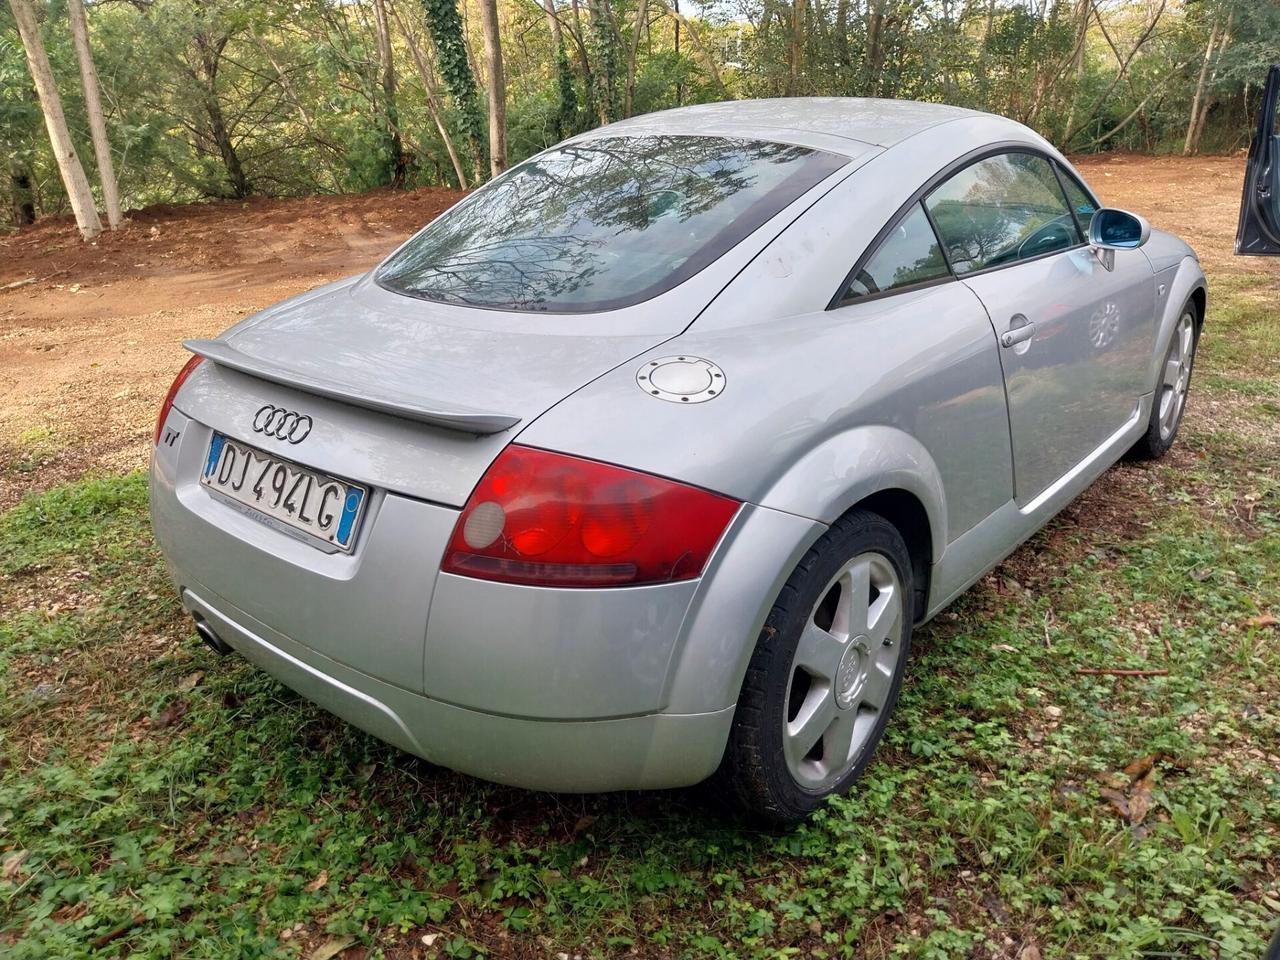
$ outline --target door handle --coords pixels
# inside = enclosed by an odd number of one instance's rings
[[[1000,338],[1000,342],[1003,347],[1008,348],[1024,342],[1032,338],[1035,332],[1035,323],[1029,321],[1020,326],[1009,330],[1002,334]]]

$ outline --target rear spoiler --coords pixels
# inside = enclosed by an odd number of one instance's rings
[[[228,368],[262,379],[356,406],[436,426],[479,435],[489,435],[506,431],[520,422],[521,418],[466,408],[445,408],[428,401],[424,404],[376,392],[376,388],[358,387],[310,377],[269,361],[246,354],[220,340],[188,340],[182,345],[189,351]]]

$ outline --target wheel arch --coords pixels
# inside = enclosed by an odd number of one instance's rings
[[[752,628],[726,638],[721,630],[707,630],[703,624],[713,607],[699,608],[685,627],[696,639],[687,635],[673,659],[668,679],[667,709],[686,711],[716,709],[735,703],[766,617],[806,551],[836,521],[858,508],[878,514],[895,527],[906,542],[913,564],[915,620],[921,619],[927,606],[933,563],[940,558],[946,542],[945,499],[937,467],[921,443],[900,430],[885,425],[851,429],[828,440],[797,461],[750,510],[777,526],[787,517],[792,525],[786,539],[773,538],[767,551],[734,548],[730,553],[735,562],[744,562],[742,555],[775,557],[770,588],[761,590],[750,605]],[[715,584],[720,572],[712,571],[708,585],[715,597],[723,599]],[[742,597],[734,597],[734,608],[741,607]]]
[[[919,498],[909,490],[895,487],[880,490],[855,503],[846,513],[861,509],[877,514],[893,525],[903,539],[912,562],[912,574],[914,599],[913,618],[917,623],[924,618],[928,603],[932,565],[935,561],[932,533],[928,512]]]
[[[1207,308],[1207,288],[1206,279],[1200,264],[1194,257],[1187,256],[1179,264],[1170,285],[1152,347],[1147,382],[1154,392],[1170,337],[1187,304],[1191,303],[1195,305],[1197,316],[1197,336],[1203,331]]]

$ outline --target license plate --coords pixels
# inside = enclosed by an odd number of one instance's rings
[[[200,480],[203,485],[236,503],[250,508],[248,512],[272,526],[303,534],[343,551],[352,549],[367,492],[364,488],[308,469],[214,433]]]

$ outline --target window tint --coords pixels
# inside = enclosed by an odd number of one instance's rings
[[[424,299],[514,310],[594,311],[612,309],[649,299],[697,273],[847,161],[842,157],[789,144],[705,136],[605,137],[564,144],[520,164],[435,220],[384,263],[374,277],[385,288]]]
[[[1076,246],[1082,239],[1048,159],[1027,153],[1010,153],[984,159],[960,171],[933,191],[925,202],[946,248],[955,272],[960,275]]]
[[[842,295],[842,300],[868,296],[949,276],[949,272],[938,241],[922,207],[917,204],[882,241],[874,253],[859,269]]]
[[[1059,167],[1062,183],[1067,195],[1068,201],[1080,227],[1081,232],[1086,238],[1091,219],[1098,206],[1075,178],[1065,170]]]

